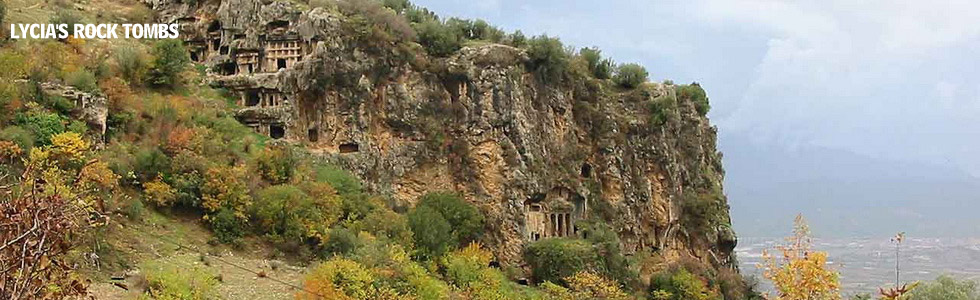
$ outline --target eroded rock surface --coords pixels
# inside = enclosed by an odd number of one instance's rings
[[[410,206],[426,191],[456,190],[486,213],[488,223],[483,241],[506,263],[519,263],[524,245],[538,239],[576,234],[575,222],[590,217],[602,219],[618,231],[627,252],[659,251],[669,258],[688,254],[719,266],[733,266],[735,239],[721,187],[723,176],[720,153],[716,149],[716,130],[689,99],[676,98],[674,85],[654,83],[643,89],[623,92],[602,84],[545,84],[526,68],[527,54],[522,49],[496,44],[467,47],[448,58],[429,57],[419,50],[406,59],[403,49],[392,43],[371,43],[351,31],[348,17],[326,8],[310,9],[291,2],[250,0],[198,1],[194,6],[178,0],[148,0],[165,21],[182,22],[182,33],[196,61],[208,65],[213,85],[233,90],[241,96],[238,119],[263,134],[307,147],[319,156],[355,172],[373,191],[389,195],[401,205]],[[714,204],[722,208],[707,217],[707,228],[692,228],[685,202],[717,194]],[[671,104],[662,123],[652,119],[651,102],[668,100]]]

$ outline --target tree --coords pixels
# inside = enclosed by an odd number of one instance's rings
[[[173,87],[179,83],[179,74],[185,70],[187,64],[190,60],[182,41],[178,39],[167,39],[156,42],[153,49],[153,54],[155,58],[153,65],[150,71],[150,83],[156,86],[163,87]]]
[[[468,244],[478,238],[482,233],[483,229],[484,217],[477,208],[464,200],[456,194],[448,192],[432,192],[421,196],[418,206],[426,206],[431,208],[438,212],[449,224],[452,228],[453,239],[455,242],[453,246]]]
[[[710,109],[710,104],[705,92],[697,82],[695,82],[688,85],[677,86],[676,89],[677,98],[680,100],[693,102],[696,109],[703,117]]]
[[[776,258],[767,250],[763,250],[763,263],[759,266],[763,269],[763,276],[772,281],[777,293],[776,300],[832,300],[841,299],[839,291],[839,273],[827,267],[827,252],[815,251],[812,247],[812,243],[809,229],[802,215],[798,215],[795,220],[793,235],[785,240],[789,243],[775,248],[780,254]]]
[[[586,62],[589,70],[596,79],[607,79],[611,78],[613,66],[613,62],[609,59],[602,58],[600,49],[592,47],[594,48],[582,48],[579,53]]]
[[[908,300],[975,300],[980,299],[980,293],[978,293],[978,283],[971,280],[959,280],[947,275],[941,275],[935,281],[923,283],[910,292]]]
[[[634,88],[638,87],[643,83],[647,81],[648,73],[644,67],[638,64],[632,63],[620,65],[613,80],[619,85],[626,88]]]
[[[546,83],[556,83],[560,82],[568,66],[569,55],[562,43],[558,38],[550,37],[543,35],[531,39],[528,43],[529,46],[528,53],[529,58],[528,65],[537,75],[540,80]]]
[[[451,224],[436,210],[428,206],[418,206],[409,213],[409,225],[412,229],[414,240],[419,252],[419,256],[425,259],[429,259],[441,256],[450,250],[451,245],[456,244],[456,240],[453,238]]]
[[[565,283],[564,279],[582,271],[592,271],[598,258],[591,245],[582,239],[556,238],[549,238],[532,243],[525,250],[524,257],[531,269],[533,279],[537,282],[543,282],[548,281],[556,283]]]
[[[417,29],[419,42],[426,50],[430,55],[444,57],[456,52],[461,47],[462,43],[460,34],[438,20],[430,19],[419,24]]]

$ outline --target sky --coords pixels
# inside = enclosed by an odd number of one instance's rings
[[[977,70],[980,27],[980,3],[973,1],[789,1],[785,0],[759,1],[705,0],[665,1],[611,0],[607,1],[559,0],[419,0],[414,2],[445,16],[481,18],[510,31],[557,36],[575,47],[597,46],[618,62],[637,62],[646,66],[653,80],[671,79],[678,83],[696,81],[706,88],[712,103],[711,120],[726,134],[739,134],[759,141],[784,146],[816,145],[890,159],[909,160],[954,166],[980,176],[980,159],[971,151],[979,146],[980,76]]]
[[[619,62],[636,62],[646,66],[652,80],[670,79],[678,83],[699,82],[707,91],[712,105],[711,122],[719,127],[719,148],[725,155],[726,185],[737,230],[753,232],[746,223],[761,218],[754,210],[787,201],[790,210],[808,205],[830,224],[835,222],[833,209],[863,200],[868,211],[879,210],[896,197],[904,204],[920,202],[927,205],[955,185],[959,195],[938,211],[935,216],[957,211],[958,204],[980,203],[980,185],[944,182],[942,173],[961,174],[970,183],[980,174],[980,156],[973,150],[980,148],[980,54],[980,1],[955,1],[832,0],[822,1],[762,0],[757,1],[713,0],[656,1],[622,0],[593,1],[577,0],[414,0],[416,4],[426,7],[445,17],[481,18],[508,31],[520,30],[527,35],[547,34],[560,37],[568,46],[600,48],[605,55]],[[800,200],[799,194],[812,194],[817,186],[840,198],[818,207],[821,199]],[[862,219],[888,220],[909,214],[900,207],[875,218],[864,217],[865,211],[853,211],[857,223]],[[916,216],[895,221],[932,225],[943,222],[936,217]],[[766,182],[790,177],[819,182],[823,185]],[[947,221],[948,228],[956,228],[963,221]],[[880,172],[890,172],[889,179],[878,179]],[[872,185],[884,193],[866,193]],[[796,171],[818,173],[810,178]],[[787,217],[783,225],[788,228],[793,217]],[[899,184],[908,191],[890,189]],[[820,160],[835,161],[830,167]],[[774,227],[760,222],[759,228]]]

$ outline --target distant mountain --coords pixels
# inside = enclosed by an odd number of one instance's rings
[[[803,213],[810,222],[813,233],[818,236],[847,237],[888,236],[902,230],[918,236],[980,236],[980,224],[976,216],[980,203],[980,180],[957,168],[917,163],[879,159],[846,151],[810,146],[784,147],[752,141],[748,136],[719,133],[719,146],[724,155],[723,161],[726,169],[726,187],[734,226],[740,236],[780,236],[788,234],[795,213]]]

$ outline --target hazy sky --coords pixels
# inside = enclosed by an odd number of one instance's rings
[[[976,71],[980,57],[980,3],[973,1],[793,1],[783,0],[761,1],[706,0],[665,1],[615,0],[603,1],[565,0],[415,0],[417,4],[427,7],[442,15],[484,19],[509,31],[519,29],[528,35],[545,33],[561,37],[568,45],[600,47],[604,53],[621,62],[638,62],[646,66],[653,80],[672,79],[676,82],[699,81],[707,90],[713,106],[712,121],[719,126],[723,136],[733,134],[791,147],[810,144],[891,159],[955,165],[980,176],[980,157],[973,152],[980,143],[980,71]]]

